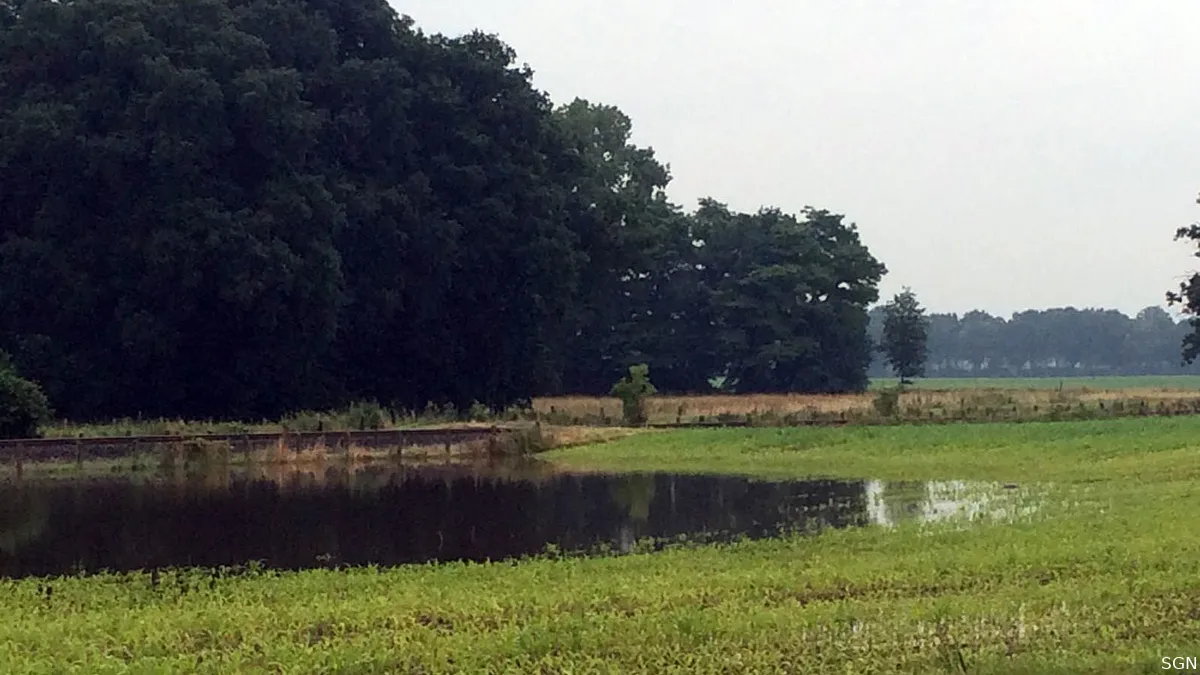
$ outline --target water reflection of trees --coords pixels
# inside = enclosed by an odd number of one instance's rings
[[[650,508],[655,492],[655,484],[653,476],[636,474],[625,476],[614,476],[611,482],[610,493],[615,504],[627,513],[630,519],[637,522],[646,522],[649,518]]]
[[[882,481],[880,485],[879,498],[881,502],[883,523],[890,524],[897,524],[911,520],[920,519],[928,502],[927,485],[925,481]]]
[[[266,466],[259,472],[241,473],[220,469],[157,481],[102,480],[29,484],[21,514],[43,513],[40,527],[0,551],[0,574],[60,573],[76,567],[126,569],[176,565],[228,565],[256,559],[277,567],[296,568],[326,563],[389,564],[437,559],[493,559],[539,553],[551,542],[566,550],[588,549],[604,543],[626,549],[642,538],[769,536],[783,530],[859,525],[867,521],[863,483],[834,481],[770,482],[731,477],[648,474],[621,475],[552,475],[537,465],[521,467],[363,470],[342,466],[289,472]]]
[[[867,508],[870,522],[891,527],[910,521],[926,522],[958,518],[969,520],[985,514],[1000,517],[1012,511],[1014,495],[1008,495],[1009,499],[1002,497],[1004,489],[998,485],[957,481],[868,481],[865,485]]]
[[[21,486],[5,485],[0,489],[0,556],[11,556],[24,547],[38,540],[44,533],[49,523],[49,513],[44,502],[38,499],[36,494]]]

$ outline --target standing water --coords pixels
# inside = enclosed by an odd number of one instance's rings
[[[106,570],[119,571],[179,566],[233,566],[256,560],[269,567],[291,569],[337,565],[388,565],[434,561],[503,559],[541,553],[550,545],[564,551],[629,550],[643,538],[704,540],[772,536],[787,531],[893,522],[904,515],[917,518],[930,504],[927,496],[910,484],[880,517],[880,483],[861,481],[763,481],[739,477],[662,474],[563,474],[536,468],[332,468],[315,471],[277,469],[274,474],[219,468],[201,475],[77,477],[0,482],[0,577],[42,576]]]

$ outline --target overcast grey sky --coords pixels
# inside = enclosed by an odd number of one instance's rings
[[[1163,301],[1164,292],[1199,264],[1185,244],[1172,242],[1174,229],[1200,219],[1200,37],[1200,3],[1193,0],[591,0],[392,0],[425,31],[456,35],[477,28],[500,35],[535,72],[534,84],[559,104],[579,97],[620,107],[634,120],[634,142],[652,147],[673,172],[670,197],[690,210],[706,195],[747,211],[767,204],[795,212],[808,204],[846,214],[874,254],[890,268],[881,289],[886,297],[908,284],[930,310],[964,312],[976,307],[1004,315],[1023,309],[1062,306],[1118,308],[1129,313]]]

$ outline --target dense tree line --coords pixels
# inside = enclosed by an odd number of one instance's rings
[[[630,143],[631,121],[616,108],[580,101],[555,109],[503,41],[479,32],[456,38],[425,34],[381,0],[0,0],[0,344],[23,374],[41,383],[58,412],[78,419],[116,415],[265,416],[368,398],[406,407],[478,401],[497,407],[549,392],[605,393],[633,363],[644,362],[662,391],[700,391],[716,376],[738,391],[839,391],[864,387],[870,354],[867,312],[884,269],[840,215],[812,208],[796,216],[771,209],[741,214],[711,199],[688,213],[665,197],[670,174],[649,149]]]
[[[1186,322],[1176,322],[1163,308],[1151,306],[1130,317],[1116,310],[1061,308],[1018,312],[1006,319],[977,310],[962,315],[937,313],[927,316],[927,347],[926,376],[995,377],[1020,376],[1119,375],[1153,375],[1199,373],[1200,368],[1182,365],[1180,347],[1184,339],[1192,330]],[[877,342],[882,339],[885,311],[882,306],[871,309],[871,332]],[[870,371],[874,377],[891,374],[882,358],[877,358]]]

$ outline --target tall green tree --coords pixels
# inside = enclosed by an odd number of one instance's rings
[[[881,349],[886,360],[900,380],[901,384],[907,384],[915,377],[923,375],[928,354],[927,344],[928,320],[914,293],[907,286],[884,307],[884,319]]]
[[[332,349],[341,280],[340,261],[331,239],[342,217],[311,158],[321,118],[303,98],[303,81],[295,70],[275,65],[265,42],[240,28],[234,7],[215,0],[30,2],[0,38],[0,205],[5,236],[0,245],[0,312],[6,317],[3,333],[17,360],[73,415],[188,412],[199,415],[266,412],[320,396],[319,365]]]
[[[694,328],[703,320],[695,274],[695,254],[688,217],[667,199],[665,190],[670,180],[669,168],[659,162],[652,148],[644,148],[631,143],[632,121],[619,109],[578,99],[556,110],[555,116],[574,153],[583,160],[584,174],[573,202],[575,228],[587,258],[581,272],[581,293],[569,341],[560,390],[604,394],[610,383],[637,362],[649,364],[664,387],[672,392],[705,390],[712,365],[704,360],[705,340]]]
[[[1177,323],[1163,308],[1151,306],[1140,310],[1133,319],[1132,325],[1125,335],[1131,365],[1142,370],[1156,370],[1170,368],[1180,373],[1179,351],[1181,342]],[[1113,364],[1120,367],[1128,364]]]
[[[731,387],[738,392],[835,392],[861,390],[867,386],[866,370],[871,360],[866,306],[878,298],[877,285],[886,268],[873,257],[859,239],[856,228],[843,222],[843,216],[821,210],[805,209],[802,220],[777,209],[763,209],[754,214],[734,213],[721,203],[704,199],[695,215],[694,237],[701,242],[698,258],[699,277],[711,304],[711,329],[719,362]]]
[[[583,254],[569,209],[571,189],[579,182],[580,161],[567,153],[568,148],[551,116],[550,102],[530,85],[531,72],[516,67],[514,52],[493,37],[477,33],[458,39],[435,38],[430,45],[417,41],[397,56],[371,65],[347,61],[336,84],[337,99],[347,102],[333,119],[325,150],[342,177],[339,192],[349,219],[338,240],[347,271],[347,299],[337,352],[352,391],[416,408],[430,401],[464,407],[474,399],[497,407],[527,398],[553,384],[561,358],[563,334],[574,306]]]
[[[1178,292],[1168,291],[1166,297],[1169,306],[1180,305],[1185,314],[1189,315],[1188,324],[1192,330],[1182,339],[1181,352],[1183,363],[1192,364],[1200,354],[1200,272],[1193,272],[1186,280],[1180,283]],[[1191,226],[1177,228],[1175,240],[1185,240],[1200,248],[1200,223],[1193,223]],[[1193,256],[1200,259],[1200,249]],[[1200,197],[1196,201],[1200,205]]]
[[[0,23],[0,223],[0,342],[73,418],[130,414],[252,417],[370,397],[416,407],[430,401],[464,406],[475,399],[497,406],[528,398],[554,380],[583,257],[569,205],[583,168],[551,116],[551,104],[505,44],[481,32],[454,39],[424,35],[383,0],[78,0],[60,3],[37,0],[16,5]]]

